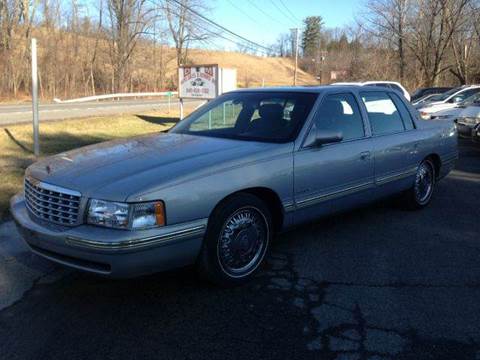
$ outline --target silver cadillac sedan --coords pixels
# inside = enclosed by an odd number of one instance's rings
[[[329,86],[313,88],[248,89],[225,94],[203,106],[179,123],[167,133],[159,133],[89,146],[43,159],[26,169],[24,191],[11,199],[11,212],[24,238],[34,253],[61,264],[98,274],[119,277],[129,277],[194,264],[202,275],[220,285],[230,285],[245,282],[259,269],[274,235],[296,225],[400,193],[405,205],[415,210],[430,203],[436,182],[451,171],[458,156],[456,130],[454,124],[421,120],[406,100],[394,90],[352,86]]]

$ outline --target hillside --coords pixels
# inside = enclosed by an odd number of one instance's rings
[[[237,68],[237,79],[239,87],[247,87],[272,86],[293,85],[294,59],[277,57],[261,57],[238,52],[216,51],[197,49],[190,49],[188,53],[188,64],[218,64],[222,67]],[[156,79],[157,88],[176,88],[177,72],[175,53],[175,49],[166,47],[154,49],[149,44],[141,46],[141,50],[132,60],[132,75],[138,82],[137,89],[148,90],[151,86],[144,87],[143,84],[152,83],[152,77]],[[299,69],[297,85],[312,85],[317,83],[313,76]],[[152,57],[157,59],[157,63],[152,64]]]
[[[115,71],[111,58],[111,44],[103,37],[93,34],[89,36],[74,34],[65,31],[53,30],[49,32],[43,28],[36,28],[32,35],[37,38],[38,48],[39,95],[45,102],[54,98],[66,99],[99,94],[112,93]],[[215,51],[196,49],[188,49],[187,64],[213,64],[217,63],[221,66],[237,69],[239,87],[272,86],[289,85],[293,83],[294,64],[292,59],[284,58],[255,56],[237,52]],[[132,53],[125,69],[123,91],[133,92],[171,90],[176,89],[177,77],[176,54],[175,49],[164,45],[155,44],[150,41],[140,41]],[[29,43],[17,36],[14,47],[7,52],[0,52],[0,101],[8,102],[26,100],[30,98],[31,74],[29,59]],[[315,84],[315,78],[302,71],[298,71],[298,85]]]
[[[202,64],[218,63],[221,67],[237,68],[237,79],[240,87],[248,87],[261,86],[263,80],[267,86],[292,85],[293,81],[294,63],[292,59],[275,57],[260,57],[234,52],[209,51],[201,50],[192,50],[190,54],[190,59],[193,64]],[[298,75],[298,85],[311,85],[316,83],[315,78],[303,71],[299,70]]]

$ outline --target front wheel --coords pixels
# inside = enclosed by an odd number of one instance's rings
[[[224,286],[236,285],[248,281],[259,267],[265,257],[272,234],[271,232],[272,224],[270,211],[263,201],[253,195],[241,193],[231,197],[217,207],[212,214],[198,263],[202,275],[214,283]]]
[[[409,209],[420,209],[428,205],[431,200],[434,191],[435,183],[435,168],[431,160],[425,159],[419,166],[416,173],[414,183],[411,189],[406,192],[404,196],[404,202]]]

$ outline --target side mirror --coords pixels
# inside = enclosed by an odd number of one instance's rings
[[[327,144],[339,142],[343,140],[343,136],[341,132],[337,131],[326,130],[318,129],[315,127],[313,127],[304,145],[306,147],[319,146]]]
[[[453,103],[457,104],[458,103],[462,101],[462,97],[454,97],[453,99]]]

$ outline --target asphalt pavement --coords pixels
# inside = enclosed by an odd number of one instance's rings
[[[460,158],[456,170],[438,184],[432,203],[424,210],[412,212],[403,210],[390,200],[347,213],[333,216],[281,235],[273,245],[266,265],[251,284],[231,289],[219,289],[199,280],[190,268],[130,280],[109,280],[59,267],[30,254],[19,239],[11,222],[3,223],[0,233],[0,359],[120,359],[124,358],[187,359],[361,359],[375,360],[388,359],[465,359],[480,360],[480,147],[462,141]]]
[[[162,99],[138,99],[134,100],[105,101],[82,103],[73,103],[39,104],[39,114],[40,122],[45,121],[87,117],[117,114],[124,113],[131,113],[141,111],[166,110],[168,107],[168,100]],[[32,104],[20,104],[18,105],[0,105],[0,126],[8,125],[18,123],[32,122]],[[178,108],[178,99],[172,99],[170,105],[174,109]],[[197,100],[188,100],[191,101],[199,101]]]

